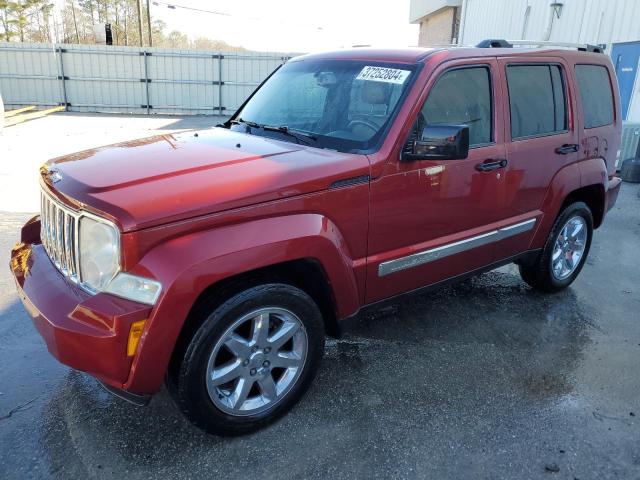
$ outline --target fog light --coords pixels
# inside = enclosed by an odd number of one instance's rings
[[[127,356],[134,356],[140,339],[141,338],[146,320],[140,320],[135,322],[131,325],[128,339],[127,348]]]
[[[161,284],[157,281],[122,272],[119,272],[116,276],[107,286],[103,291],[128,299],[150,305],[154,305],[160,295],[161,289]]]

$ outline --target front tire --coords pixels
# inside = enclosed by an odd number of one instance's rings
[[[523,280],[536,290],[549,293],[557,292],[566,288],[575,280],[583,267],[590,249],[593,232],[593,219],[591,211],[584,202],[575,202],[566,207],[558,217],[551,231],[541,254],[533,264],[527,265],[519,265],[520,274]]]
[[[178,366],[172,373],[170,392],[180,409],[194,424],[210,433],[228,436],[241,435],[261,429],[286,413],[299,401],[314,379],[324,351],[324,328],[321,314],[316,304],[306,293],[290,285],[273,283],[254,287],[232,296],[206,315],[191,339]]]

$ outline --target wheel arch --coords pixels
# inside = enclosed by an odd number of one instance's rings
[[[529,247],[531,249],[542,248],[556,219],[566,206],[576,201],[581,201],[587,204],[591,210],[594,218],[594,229],[602,224],[605,213],[605,197],[606,167],[602,159],[592,159],[586,161],[569,164],[559,170],[550,183],[541,208],[544,214]]]
[[[169,372],[175,372],[179,367],[179,361],[193,336],[206,317],[207,312],[212,311],[225,301],[237,294],[247,289],[261,284],[272,283],[284,283],[298,288],[311,297],[321,311],[326,334],[335,337],[339,334],[338,319],[335,300],[326,272],[318,260],[313,258],[302,258],[267,266],[222,279],[210,285],[201,292],[194,302],[181,329],[172,352],[168,367]]]
[[[605,212],[605,192],[603,184],[594,184],[581,187],[570,192],[566,197],[560,208],[558,213],[562,212],[568,205],[577,202],[583,202],[590,208],[594,222],[594,229],[599,227],[602,224]]]
[[[606,193],[609,183],[607,167],[605,159],[601,157],[596,157],[578,162],[580,173],[580,188],[576,188],[571,191],[564,203],[575,201],[582,201],[588,205],[592,213],[594,221],[594,228],[598,228],[602,224],[606,211]]]
[[[205,303],[203,299],[232,294],[240,285],[253,286],[257,282],[278,281],[296,286],[311,296],[321,309],[329,335],[336,333],[338,319],[357,311],[362,296],[354,266],[360,263],[351,259],[345,241],[336,226],[326,217],[314,213],[262,219],[246,223],[204,231],[173,239],[146,254],[134,271],[143,274],[150,274],[161,281],[165,289],[148,322],[129,376],[125,389],[141,393],[153,393],[159,389],[179,338],[183,337],[183,327],[193,328],[192,319]],[[179,261],[167,262],[168,257]]]
[[[285,283],[298,288],[308,294],[318,306],[322,313],[328,335],[337,332],[337,322],[338,316],[335,299],[330,284],[329,278],[321,263],[315,258],[300,258],[247,271],[240,274],[228,277],[213,283],[204,289],[195,300],[186,319],[197,315],[202,308],[209,308],[218,304],[234,294],[258,284],[267,283]],[[210,299],[215,299],[212,306]]]

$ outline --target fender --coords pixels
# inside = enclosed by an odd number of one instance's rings
[[[573,191],[581,187],[581,181],[580,170],[577,163],[572,163],[565,166],[559,170],[553,178],[547,190],[541,209],[543,213],[529,246],[529,249],[534,249],[543,248],[552,227],[563,203],[568,195]]]
[[[529,249],[542,248],[565,200],[571,192],[583,187],[594,185],[602,186],[603,198],[608,185],[607,167],[604,158],[599,157],[585,160],[568,165],[559,170],[553,179],[548,189],[542,206],[543,216],[537,228],[530,245]]]
[[[585,160],[578,163],[580,172],[581,186],[582,187],[593,185],[601,185],[603,188],[603,192],[607,190],[608,182],[608,176],[606,163],[603,157],[598,157]]]
[[[594,228],[598,228],[602,223],[608,207],[607,205],[609,196],[607,192],[610,186],[610,181],[607,164],[605,159],[601,157],[596,157],[580,162],[579,165],[581,176],[581,186],[583,187],[597,187],[597,196],[589,202],[591,207],[594,220]]]
[[[331,220],[321,214],[297,214],[269,218],[202,231],[169,240],[148,252],[133,270],[139,274],[151,276],[162,283],[163,291],[147,323],[127,382],[122,388],[140,394],[154,393],[160,388],[176,341],[192,305],[206,288],[223,279],[260,268],[292,260],[308,258],[317,260],[324,269],[334,295],[338,317],[343,318],[357,311],[360,296],[354,270],[360,268],[364,273],[364,261],[354,261],[350,256],[342,234]]]

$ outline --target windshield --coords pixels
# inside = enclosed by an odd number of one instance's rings
[[[271,76],[235,116],[232,128],[260,135],[271,136],[288,141],[346,152],[371,150],[376,147],[393,119],[400,103],[412,79],[415,65],[346,60],[303,60],[287,63]]]

